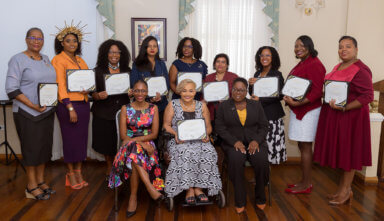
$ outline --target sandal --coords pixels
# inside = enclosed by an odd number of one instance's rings
[[[44,189],[41,188],[42,185],[46,184],[44,181],[42,182],[38,184],[37,184],[40,189],[46,194],[55,194],[56,192],[56,191],[49,187],[48,187]]]
[[[36,187],[30,190],[26,186],[25,192],[26,198],[34,199],[39,200],[48,200],[50,197],[50,195],[44,193],[44,192],[37,195],[34,195],[32,192],[40,188],[38,187]]]
[[[209,200],[207,196],[203,193],[199,194],[197,197],[196,195],[197,201],[197,202],[201,203],[205,203],[209,202]]]
[[[82,188],[83,187],[82,183],[76,183],[72,185],[70,181],[70,178],[68,177],[72,176],[76,176],[75,175],[72,171],[72,173],[67,173],[66,175],[66,179],[65,186],[69,186],[73,189],[76,189],[77,190]]]
[[[185,199],[185,203],[189,205],[195,205],[196,204],[196,200],[194,196],[190,196],[192,197],[188,197]]]
[[[77,177],[82,176],[81,174],[81,170],[74,170],[75,174]],[[86,187],[90,184],[84,180],[80,183],[83,187]],[[76,174],[77,173],[79,174]]]

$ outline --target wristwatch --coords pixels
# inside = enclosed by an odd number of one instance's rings
[[[69,111],[73,111],[75,109],[73,107],[69,107],[68,109]]]

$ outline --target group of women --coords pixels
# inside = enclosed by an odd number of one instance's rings
[[[340,205],[352,198],[351,185],[355,171],[371,164],[370,139],[368,104],[373,98],[372,75],[368,67],[357,58],[357,42],[353,37],[345,36],[339,40],[339,55],[341,62],[328,74],[318,57],[312,39],[307,36],[301,36],[296,40],[294,50],[296,56],[300,61],[289,74],[311,80],[312,84],[304,99],[299,101],[284,95],[274,98],[255,97],[252,92],[255,82],[261,77],[278,77],[280,90],[285,82],[280,69],[280,58],[274,47],[264,46],[258,50],[255,57],[256,73],[248,81],[228,71],[229,59],[226,54],[218,54],[213,61],[215,73],[207,75],[207,65],[201,60],[202,48],[197,39],[186,37],[179,42],[176,54],[178,59],[173,62],[168,72],[166,65],[159,57],[159,50],[156,38],[149,36],[142,43],[138,56],[130,69],[130,53],[122,41],[108,40],[101,44],[95,69],[96,79],[96,91],[68,92],[66,81],[66,69],[88,69],[87,63],[80,58],[83,33],[73,26],[61,29],[55,39],[55,56],[50,63],[47,56],[40,53],[44,43],[44,33],[38,28],[31,28],[26,35],[27,50],[11,57],[6,82],[6,90],[10,99],[14,99],[13,106],[14,118],[21,145],[23,160],[27,170],[28,183],[25,192],[27,198],[46,200],[56,192],[44,182],[44,166],[51,158],[54,108],[38,106],[37,83],[57,83],[59,104],[56,109],[63,140],[64,161],[68,168],[65,185],[78,190],[89,185],[82,176],[81,164],[86,158],[90,111],[93,113],[92,130],[92,148],[105,156],[107,166],[106,177],[111,188],[121,185],[124,180],[130,179],[131,191],[126,216],[133,216],[136,210],[139,179],[143,182],[151,197],[158,202],[165,198],[162,191],[169,197],[173,197],[186,190],[185,203],[193,205],[197,202],[208,202],[208,196],[217,195],[222,187],[217,161],[218,156],[209,138],[213,133],[220,137],[220,144],[228,160],[229,178],[234,185],[236,212],[243,213],[246,202],[244,167],[246,159],[252,165],[255,176],[255,200],[258,208],[264,209],[266,200],[264,187],[269,181],[269,164],[279,164],[287,160],[285,143],[283,99],[290,109],[288,137],[297,142],[301,153],[302,180],[295,184],[289,184],[285,192],[295,194],[312,192],[311,174],[312,158],[322,165],[344,169],[338,190],[328,196],[330,204]],[[188,79],[177,83],[177,72],[202,72],[204,82],[227,81],[229,86],[230,99],[220,102],[205,102],[193,81]],[[321,102],[324,79],[350,82],[347,106],[338,107],[333,99],[329,104]],[[177,134],[177,121],[204,117],[207,136],[201,140],[193,141],[179,140]],[[109,95],[105,90],[103,75],[130,72],[131,89],[127,95]],[[167,97],[158,94],[148,99],[148,86],[144,78],[164,75],[169,89],[173,91],[172,101],[168,103]],[[171,159],[164,179],[159,163],[157,138],[162,128],[174,136],[166,144]],[[115,115],[120,109],[119,132],[116,128]],[[117,139],[118,133],[123,143],[119,150]],[[90,110],[89,98],[93,98],[94,102]],[[315,149],[312,157],[312,144],[315,140]],[[250,99],[246,98],[249,91]]]

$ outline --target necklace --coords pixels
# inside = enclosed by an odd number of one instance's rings
[[[186,111],[194,111],[195,109],[195,101],[191,102],[193,103],[187,106],[186,104],[183,104],[185,103],[181,100],[180,99],[181,103],[182,107],[183,106]]]
[[[25,54],[31,58],[33,60],[42,60],[42,56],[39,54],[37,57],[29,54],[30,53],[25,52]]]
[[[117,70],[119,67],[119,63],[116,64],[118,65],[114,66],[110,63],[108,63],[108,67],[112,69],[113,70]]]

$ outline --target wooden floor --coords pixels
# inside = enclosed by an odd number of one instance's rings
[[[352,221],[357,220],[384,220],[384,185],[372,186],[367,186],[357,183],[353,184],[354,199],[352,207],[347,205],[339,206],[328,206],[325,194],[336,189],[340,172],[315,166],[313,172],[313,181],[314,191],[309,195],[292,195],[284,193],[285,183],[293,183],[300,178],[299,167],[295,165],[272,166],[271,178],[272,190],[272,207],[266,207],[265,212],[255,209],[253,202],[252,184],[247,182],[247,190],[249,194],[246,210],[246,215],[240,216],[235,213],[232,184],[229,188],[229,193],[226,193],[228,205],[220,210],[216,205],[188,208],[182,207],[178,204],[173,212],[168,212],[165,206],[155,207],[144,189],[141,187],[137,214],[128,220],[162,220],[169,221],[174,220],[207,221],[212,220],[216,221],[257,220],[344,220]],[[91,186],[78,190],[74,190],[64,187],[65,177],[65,166],[63,162],[50,163],[47,168],[47,182],[58,192],[47,201],[37,201],[25,198],[24,191],[26,183],[26,177],[22,169],[14,164],[7,166],[0,164],[0,220],[125,220],[125,210],[127,206],[129,193],[128,184],[120,189],[119,198],[120,208],[118,212],[114,212],[114,192],[106,187],[104,172],[104,166],[102,162],[91,161],[84,164],[84,174]],[[247,167],[246,172],[247,180],[252,177],[251,171]]]

